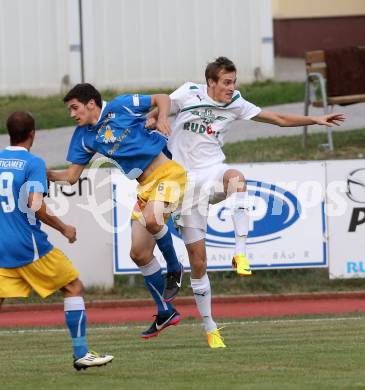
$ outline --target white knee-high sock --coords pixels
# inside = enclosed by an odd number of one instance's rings
[[[211,332],[216,329],[217,329],[217,325],[214,321],[211,314],[211,289],[208,274],[205,274],[202,278],[198,279],[191,279],[191,285],[194,295],[197,307],[199,312],[202,317],[205,330],[207,333]]]
[[[235,255],[240,254],[246,254],[246,244],[247,236],[249,229],[249,219],[247,199],[247,192],[237,192],[230,196],[231,206],[233,211],[232,216],[235,234]]]

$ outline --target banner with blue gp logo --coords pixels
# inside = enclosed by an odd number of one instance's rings
[[[247,255],[254,269],[305,268],[310,267],[328,267],[327,257],[326,220],[324,209],[325,195],[325,162],[286,162],[280,163],[233,164],[229,166],[241,171],[246,178],[250,205],[251,224],[247,242]],[[114,273],[131,274],[140,272],[129,256],[131,240],[130,215],[135,203],[136,183],[125,178],[116,170],[112,170],[112,189],[114,205],[113,215],[114,219]],[[206,239],[208,262],[208,269],[217,271],[230,270],[234,246],[234,232],[231,217],[229,201],[225,201],[210,206]],[[170,220],[169,226],[173,234],[174,244],[179,257],[186,269],[190,270],[186,249]],[[163,268],[166,264],[161,254],[156,247],[155,255]]]

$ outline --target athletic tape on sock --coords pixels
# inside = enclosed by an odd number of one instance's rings
[[[234,226],[236,236],[247,236],[249,229],[249,222],[250,222],[249,218],[248,199],[247,192],[238,192],[231,195],[230,199],[232,211],[232,218]]]
[[[162,229],[157,233],[152,236],[154,237],[156,241],[157,240],[161,239],[168,231],[168,229],[167,225],[164,225]]]
[[[149,276],[154,274],[160,270],[161,268],[159,263],[155,257],[153,257],[153,259],[147,264],[143,266],[140,266],[139,268],[143,276]]]
[[[207,272],[202,278],[198,279],[191,279],[191,285],[194,293],[194,297],[196,302],[197,308],[202,318],[204,326],[206,332],[210,332],[218,327],[217,326],[212,317],[211,312],[211,290],[209,278]]]
[[[77,297],[68,297],[64,298],[64,311],[74,311],[85,310],[85,305],[83,297],[79,296]]]
[[[211,290],[210,283],[210,282],[207,272],[203,277],[199,279],[195,279],[191,278],[190,280],[191,282],[191,286],[194,293],[200,293],[200,294],[208,292]]]

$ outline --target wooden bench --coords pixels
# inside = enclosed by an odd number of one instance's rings
[[[305,94],[305,101],[304,114],[308,115],[310,105],[317,107],[323,107],[324,113],[326,115],[329,111],[329,107],[330,105],[332,110],[334,105],[365,102],[365,94],[354,95],[336,96],[335,97],[327,96],[326,81],[326,71],[325,54],[323,50],[317,50],[313,51],[305,52],[306,71]],[[320,146],[324,149],[333,151],[334,149],[331,126],[327,128],[328,143]],[[303,129],[303,144],[305,148],[307,145],[307,135],[308,137],[307,125]],[[365,51],[365,46],[360,46],[359,49]]]

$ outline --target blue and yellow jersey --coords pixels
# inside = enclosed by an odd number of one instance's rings
[[[14,268],[21,267],[30,263],[47,254],[53,247],[49,242],[47,238],[47,234],[41,230],[41,224],[32,211],[28,208],[28,197],[30,192],[38,192],[47,193],[46,167],[44,161],[38,157],[28,152],[25,148],[19,147],[9,147],[4,150],[0,151],[0,224],[1,228],[0,241],[0,268]]]
[[[121,95],[106,104],[103,108],[99,119],[96,125],[78,126],[75,130],[68,151],[67,160],[75,164],[85,165],[89,163],[93,155],[97,152],[115,161],[123,173],[130,179],[135,179],[139,177],[152,161],[166,147],[166,139],[158,132],[148,130],[144,127],[146,119],[145,115],[149,110],[151,106],[151,97],[147,95]]]

